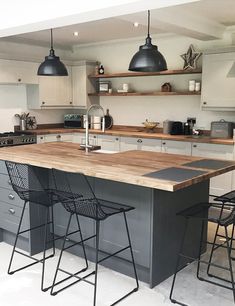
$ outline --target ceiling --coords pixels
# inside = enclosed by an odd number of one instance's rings
[[[200,1],[163,8],[151,10],[151,34],[173,33],[203,40],[221,39],[227,27],[235,26],[235,0],[202,0]],[[75,45],[89,44],[118,39],[125,39],[145,36],[147,31],[147,11],[143,11],[137,13],[125,15],[93,21],[61,27],[54,29],[54,36],[55,46],[67,49],[71,49]],[[50,37],[50,34],[48,30],[34,32],[1,38],[3,40],[30,44],[35,45],[48,46]],[[134,27],[133,22],[139,22],[139,27]],[[78,32],[78,36],[73,35],[74,30]]]

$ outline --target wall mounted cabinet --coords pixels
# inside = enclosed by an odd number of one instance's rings
[[[206,110],[235,111],[235,78],[228,78],[227,76],[235,60],[235,52],[228,52],[230,53],[207,54],[203,55],[203,61],[202,84],[201,105],[201,109]]]

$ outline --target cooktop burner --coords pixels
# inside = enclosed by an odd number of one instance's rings
[[[0,133],[0,147],[13,146],[20,145],[31,144],[36,143],[36,135],[28,135],[21,132],[3,132],[5,133]]]

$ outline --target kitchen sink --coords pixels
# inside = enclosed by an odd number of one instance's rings
[[[102,149],[97,150],[93,151],[93,153],[98,153],[109,154],[113,154],[118,153],[118,151],[114,151]]]

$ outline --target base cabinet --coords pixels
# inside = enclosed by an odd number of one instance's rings
[[[143,150],[150,151],[161,152],[161,140],[159,139],[149,139],[141,138],[125,137],[121,137],[120,149],[121,151],[134,150]]]
[[[162,152],[165,153],[177,154],[188,155],[190,156],[191,154],[191,143],[189,142],[176,141],[170,140],[162,140]]]

